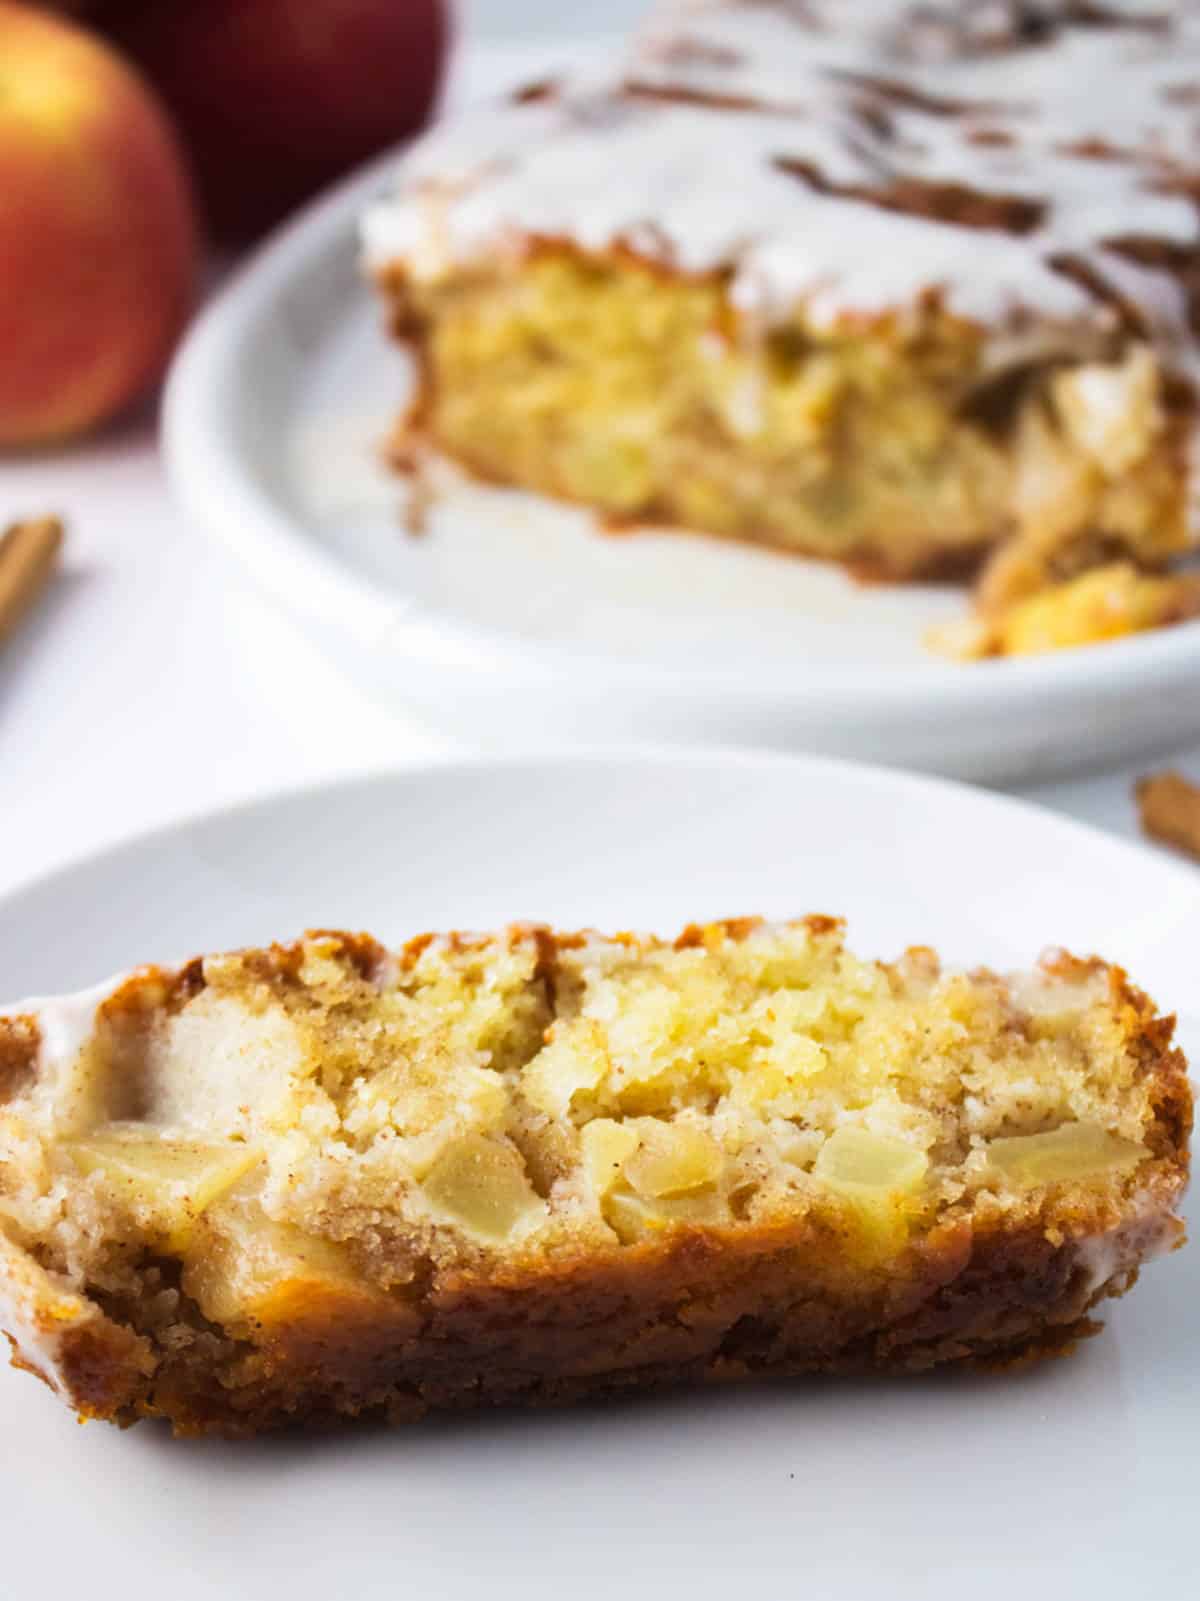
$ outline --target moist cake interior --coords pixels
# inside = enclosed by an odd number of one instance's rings
[[[613,519],[673,523],[852,563],[865,573],[898,578],[967,571],[1004,536],[1016,532],[1029,570],[1010,561],[991,585],[1004,601],[1113,551],[1133,549],[1147,562],[1161,561],[1187,544],[1186,504],[1180,473],[1184,418],[1172,410],[1160,369],[1138,338],[1098,341],[1097,359],[994,371],[980,331],[944,314],[878,319],[868,328],[821,328],[799,309],[770,330],[744,322],[729,305],[727,273],[704,280],[674,279],[629,258],[605,262],[558,245],[521,264],[453,273],[430,284],[385,274],[396,324],[418,342],[424,382],[398,443],[423,434],[484,479],[515,483],[600,508]]]
[[[806,1215],[825,1218],[850,1255],[869,1262],[969,1206],[976,1221],[1020,1211],[1049,1186],[1082,1186],[1093,1205],[1117,1207],[1140,1165],[1155,1154],[1158,1084],[1109,968],[1062,958],[1011,984],[989,973],[942,975],[931,952],[914,949],[893,967],[862,961],[845,951],[838,923],[813,919],[790,925],[725,924],[690,930],[676,945],[517,928],[498,938],[419,941],[396,959],[371,942],[319,935],[293,947],[207,959],[168,979],[132,983],[106,1003],[89,1044],[15,1089],[0,1125],[5,1167],[0,1211],[9,1235],[68,1285],[121,1301],[144,1293],[145,1264],[180,1263],[184,1289],[208,1319],[248,1329],[289,1263],[384,1291],[422,1284],[432,1270],[626,1248],[686,1224],[732,1227]]]

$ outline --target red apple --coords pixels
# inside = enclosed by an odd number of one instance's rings
[[[224,238],[255,235],[349,168],[422,127],[435,101],[446,53],[448,24],[442,0],[142,0],[124,0],[106,26],[155,83],[174,112],[190,148],[211,226]]]
[[[0,448],[31,446],[72,435],[110,416],[159,377],[189,309],[198,254],[194,209],[184,160],[166,116],[150,90],[108,47],[73,25],[34,9],[0,1]]]

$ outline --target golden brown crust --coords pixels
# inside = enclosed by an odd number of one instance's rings
[[[696,526],[679,521],[668,505],[656,501],[636,514],[600,513],[595,517],[598,533],[618,538],[643,533],[688,535],[725,542],[769,544],[779,556],[807,561],[820,561],[841,567],[856,584],[864,588],[881,588],[915,582],[968,583],[979,574],[999,534],[992,534],[973,543],[957,542],[951,550],[934,543],[911,555],[912,539],[906,539],[904,555],[882,543],[859,542],[837,556],[815,546],[778,543],[767,530],[742,533]],[[452,452],[431,427],[427,442],[453,458],[464,473],[481,483],[503,486],[506,482],[456,445]],[[592,505],[562,485],[554,491],[556,499],[586,508]]]
[[[110,1319],[98,1318],[63,1337],[53,1365],[26,1352],[15,1336],[8,1334],[12,1367],[33,1375],[55,1391],[64,1391],[81,1417],[119,1420],[139,1406],[140,1396],[154,1367],[143,1340]]]
[[[128,1422],[140,1417],[167,1417],[180,1434],[248,1435],[281,1426],[373,1414],[404,1422],[434,1410],[505,1404],[556,1404],[669,1385],[816,1374],[907,1373],[949,1363],[995,1366],[1062,1353],[1097,1327],[1086,1315],[1101,1295],[1124,1293],[1146,1251],[1146,1224],[1135,1219],[1105,1236],[1107,1282],[1097,1288],[1087,1232],[1054,1244],[1042,1219],[981,1233],[961,1219],[946,1223],[913,1250],[900,1271],[885,1272],[846,1260],[841,1240],[819,1229],[681,1230],[667,1241],[635,1247],[610,1258],[569,1260],[507,1279],[460,1273],[430,1289],[418,1306],[399,1298],[392,1306],[330,1292],[287,1306],[261,1340],[228,1342],[219,1365],[168,1354],[149,1375],[126,1331],[108,1322],[63,1354],[58,1380],[82,1415]],[[1076,1218],[1079,1229],[1106,1222]]]
[[[997,1366],[1062,1353],[1095,1328],[1088,1315],[1099,1298],[1125,1293],[1146,1257],[1182,1243],[1183,1228],[1173,1211],[1187,1180],[1193,1104],[1184,1059],[1172,1044],[1173,1026],[1117,967],[1056,952],[1043,965],[1068,982],[1107,975],[1111,1005],[1140,1072],[1153,1086],[1149,1153],[1118,1199],[1072,1188],[1035,1190],[1021,1206],[993,1213],[960,1202],[899,1253],[866,1255],[860,1238],[825,1215],[710,1226],[682,1225],[648,1241],[487,1264],[431,1264],[400,1289],[316,1279],[277,1284],[251,1325],[223,1328],[204,1318],[180,1283],[177,1263],[150,1264],[156,1294],[131,1299],[64,1297],[32,1258],[10,1246],[6,1283],[14,1363],[44,1378],[83,1415],[125,1422],[165,1416],[179,1432],[242,1436],[285,1425],[368,1415],[401,1422],[435,1409],[507,1404],[552,1404],[672,1384],[825,1373],[911,1372],[946,1363]],[[110,1015],[133,1016],[204,986],[204,967],[193,962],[180,970],[140,968],[105,1005]],[[33,1069],[37,1024],[19,1017],[0,1024],[0,1070],[20,1076]],[[299,982],[304,941],[255,953],[258,977],[284,988]],[[370,975],[390,958],[370,936],[323,932],[320,940]],[[537,930],[546,968],[583,937]],[[167,1297],[174,1308],[173,1338],[156,1343],[151,1311]],[[755,917],[708,925],[743,940],[761,925]],[[918,947],[901,960],[932,972],[937,958]],[[704,944],[706,929],[690,926],[675,943],[682,948]],[[412,963],[429,944],[428,937],[409,942],[399,959]],[[839,930],[839,919],[806,919],[815,935]]]
[[[19,1093],[34,1075],[40,1041],[40,1030],[36,1018],[28,1015],[17,1015],[10,1017],[0,1017],[0,1106]]]

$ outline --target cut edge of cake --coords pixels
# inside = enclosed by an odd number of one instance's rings
[[[924,948],[888,966],[851,957],[832,918],[778,925],[745,919],[690,928],[673,945],[641,936],[564,935],[522,924],[494,936],[425,937],[392,954],[367,937],[319,933],[296,943],[145,970],[69,1004],[39,1003],[0,1019],[0,1303],[15,1358],[87,1417],[167,1416],[180,1432],[252,1433],[283,1424],[370,1413],[400,1420],[434,1408],[557,1401],[675,1382],[820,1372],[913,1371],[945,1362],[1003,1365],[1071,1348],[1099,1299],[1126,1291],[1144,1261],[1183,1242],[1175,1207],[1187,1180],[1191,1093],[1172,1027],[1116,968],[1055,953],[1024,978],[944,973]]]

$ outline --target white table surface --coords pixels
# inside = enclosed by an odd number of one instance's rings
[[[186,525],[171,503],[156,450],[153,407],[68,452],[0,460],[0,525],[19,516],[59,512],[69,523],[63,570],[39,610],[0,652],[0,892],[101,846],[188,813],[284,787],[395,763],[418,762],[465,751],[461,742],[373,704]],[[466,0],[463,34],[526,59],[529,45],[563,51],[596,24],[586,5],[569,0],[552,9],[558,43],[520,23],[549,26],[544,0]],[[1131,794],[1132,768],[1022,792],[1081,819],[1136,838]],[[622,0],[607,26],[628,20],[642,0]],[[1200,777],[1200,750],[1173,757]],[[472,51],[460,56],[460,78],[471,79]]]

